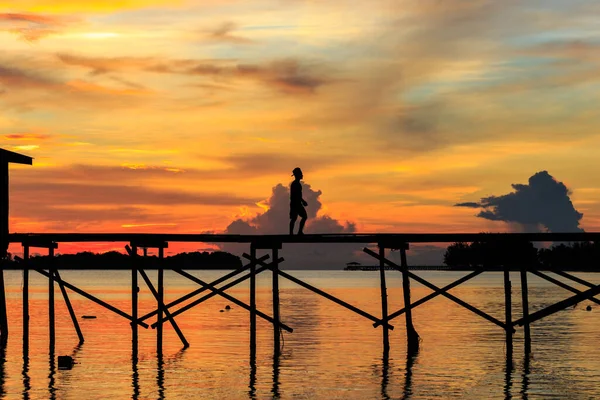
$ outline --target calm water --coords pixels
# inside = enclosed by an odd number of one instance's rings
[[[523,357],[523,328],[516,330],[513,368],[506,371],[504,334],[503,330],[441,296],[414,310],[414,325],[422,339],[420,353],[413,359],[407,360],[403,317],[394,320],[395,330],[391,332],[391,353],[386,363],[382,358],[381,328],[374,329],[370,321],[281,278],[281,313],[283,322],[294,328],[294,334],[283,333],[283,348],[279,362],[274,362],[272,330],[267,322],[258,319],[258,343],[255,369],[250,364],[248,312],[234,305],[231,311],[220,312],[230,301],[217,297],[179,316],[177,320],[192,347],[183,351],[172,327],[165,325],[164,359],[158,360],[155,351],[155,331],[140,328],[140,359],[136,368],[132,368],[130,327],[126,320],[75,294],[70,294],[77,315],[96,314],[95,320],[79,319],[86,342],[76,349],[77,338],[58,288],[56,292],[57,306],[57,339],[55,355],[74,355],[77,363],[72,370],[52,370],[49,362],[47,318],[47,283],[42,276],[32,273],[30,293],[30,359],[27,372],[23,370],[21,331],[21,299],[22,277],[19,271],[6,271],[10,331],[9,344],[0,367],[0,388],[4,398],[55,399],[214,399],[280,398],[285,399],[424,399],[435,398],[496,399],[513,398],[546,399],[551,398],[600,399],[600,323],[600,308],[586,301],[532,325],[533,356],[529,361]],[[335,295],[374,315],[380,315],[379,281],[377,272],[310,271],[291,271],[293,275]],[[81,287],[129,313],[129,272],[86,271],[62,273],[64,279]],[[501,273],[487,273],[450,292],[499,319],[504,319],[502,277]],[[530,275],[530,310],[534,310],[566,297],[571,294]],[[166,299],[172,300],[198,287],[171,273],[166,273]],[[258,279],[258,308],[271,315],[270,273],[264,272]],[[402,293],[399,273],[388,272],[390,313],[402,307]],[[451,272],[416,272],[440,287],[464,274]],[[153,310],[156,304],[140,278],[140,314]],[[513,319],[520,317],[520,295],[518,275],[511,276],[513,284]],[[248,302],[248,287],[241,285],[228,292],[243,301]],[[428,294],[429,290],[413,283],[412,300]],[[221,276],[221,272],[195,272],[197,276],[209,281]],[[593,282],[600,280],[600,276],[577,274]],[[588,303],[595,308],[590,312],[584,311]]]

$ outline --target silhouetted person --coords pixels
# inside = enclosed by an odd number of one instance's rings
[[[296,179],[291,183],[290,190],[290,219],[289,232],[291,236],[293,234],[295,223],[299,215],[301,218],[298,234],[302,236],[304,226],[307,218],[307,214],[304,206],[307,206],[307,202],[302,198],[302,186],[300,181],[303,177],[302,170],[298,167],[293,170],[293,175]]]

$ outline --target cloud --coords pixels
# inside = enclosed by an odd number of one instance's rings
[[[35,14],[13,13],[0,13],[0,30],[4,25],[8,26],[3,30],[19,35],[24,40],[32,42],[37,41],[51,34],[59,33],[67,24],[73,22],[73,20],[55,16]]]
[[[156,189],[139,186],[117,185],[100,185],[89,183],[47,183],[38,181],[36,182],[15,182],[11,184],[13,193],[18,193],[17,202],[33,199],[37,202],[42,199],[49,204],[56,206],[83,205],[118,205],[122,204],[139,205],[164,205],[168,206],[187,205],[254,205],[259,199],[237,197],[233,194],[221,193],[214,194],[189,192],[173,189]]]
[[[329,244],[325,245],[313,244],[286,244],[281,253],[286,260],[283,266],[287,267],[307,269],[342,268],[346,263],[360,257],[364,257],[361,245],[353,244]],[[225,230],[226,234],[288,234],[289,226],[289,202],[290,196],[288,187],[278,183],[272,190],[271,196],[262,203],[266,211],[248,219],[239,218],[231,222]],[[342,222],[327,215],[318,215],[323,206],[319,198],[322,194],[321,190],[314,191],[309,184],[303,184],[303,197],[308,203],[307,212],[308,218],[304,233],[352,233],[356,231],[356,225],[350,221]],[[235,244],[224,244],[222,249],[239,254],[249,251],[246,245]],[[297,232],[298,221],[295,230]]]
[[[10,134],[4,135],[4,138],[8,140],[17,140],[21,141],[21,140],[25,141],[32,140],[47,140],[51,138],[51,136],[50,135],[31,133],[17,133],[15,134]]]
[[[234,23],[229,21],[230,22],[224,22],[217,27],[211,30],[205,31],[205,40],[212,42],[224,43],[243,44],[250,44],[254,42],[250,39],[232,34],[238,27],[238,25]]]
[[[56,54],[60,61],[68,65],[89,68],[92,75],[106,74],[111,72],[132,71],[138,71],[189,76],[206,77],[219,82],[235,80],[252,80],[277,90],[283,93],[294,94],[314,94],[320,87],[334,82],[329,76],[319,65],[303,63],[293,58],[278,59],[262,63],[242,63],[225,60],[162,59],[150,57],[89,57],[64,53]]]
[[[580,232],[584,230],[578,226],[583,215],[575,209],[569,197],[570,192],[564,184],[555,180],[547,171],[541,171],[530,177],[528,184],[511,184],[515,191],[505,195],[482,198],[480,203],[471,202],[454,204],[461,207],[484,208],[476,217],[494,221],[502,221],[515,224],[525,231],[546,229],[552,232]]]

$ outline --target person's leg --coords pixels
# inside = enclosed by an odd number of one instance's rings
[[[303,230],[305,223],[307,219],[307,215],[306,211],[303,206],[302,208],[299,213],[299,214],[301,218],[299,226],[299,230],[298,234],[303,234]]]
[[[289,234],[292,235],[293,235],[293,232],[295,224],[297,217],[294,217],[290,219],[289,230]]]

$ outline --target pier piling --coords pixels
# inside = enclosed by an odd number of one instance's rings
[[[250,286],[249,290],[250,304],[250,347],[251,357],[256,354],[256,248],[254,243],[251,244],[250,277]]]
[[[383,260],[385,257],[385,246],[381,243],[379,244],[380,266],[380,290],[381,294],[382,320],[387,322],[388,314],[387,291],[386,283],[385,268],[385,264]],[[387,325],[384,325],[382,331],[383,347],[384,357],[386,357],[389,352],[389,329]]]
[[[274,353],[274,358],[278,360],[278,355],[280,351],[280,328],[279,324],[280,320],[280,310],[279,287],[279,271],[278,260],[279,256],[277,248],[273,248],[272,251],[273,262],[272,263],[272,278],[273,312],[273,317],[274,323],[273,322]]]
[[[504,272],[504,281],[505,303],[505,321],[506,343],[506,353],[507,363],[512,362],[513,347],[513,343],[512,339],[513,337],[512,312],[511,289],[511,285],[509,273],[509,269],[505,267]]]
[[[54,349],[55,343],[55,311],[54,288],[55,267],[54,262],[54,248],[52,245],[49,249],[49,267],[48,272],[49,276],[48,283],[48,293],[49,315],[49,344],[51,349]]]
[[[159,253],[158,257],[159,259],[159,264],[157,274],[157,306],[158,312],[157,319],[158,323],[157,328],[157,354],[162,357],[163,335],[163,323],[162,319],[163,315],[164,299],[164,272],[163,268],[164,258],[164,249],[165,248],[161,247],[158,249]]]
[[[138,356],[138,284],[138,269],[137,250],[137,246],[133,245],[132,247],[131,262],[131,291],[132,323],[131,325],[132,329],[132,362],[137,364]]]
[[[23,291],[22,295],[23,301],[23,313],[22,317],[23,321],[23,358],[27,360],[29,353],[29,252],[30,250],[28,245],[24,245],[23,252]]]
[[[524,349],[526,357],[531,353],[531,339],[530,332],[529,315],[528,292],[527,267],[523,266],[520,271],[521,281],[522,304],[524,327]]]
[[[409,278],[406,251],[408,247],[408,244],[402,242],[400,249],[403,284],[403,288],[405,312],[407,336],[407,351],[409,355],[417,353],[419,349],[419,336],[414,327],[412,320],[412,313],[410,299],[410,282]]]

